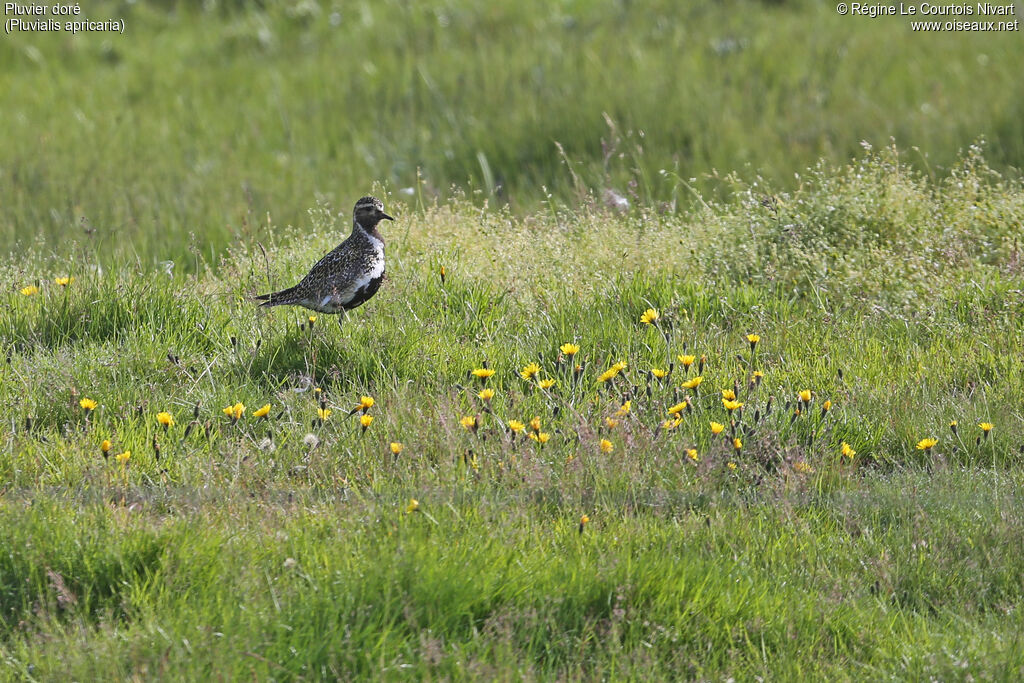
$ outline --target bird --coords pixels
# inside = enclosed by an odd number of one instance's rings
[[[353,227],[349,237],[318,261],[298,284],[283,290],[255,297],[263,308],[284,305],[296,305],[324,314],[340,314],[362,305],[378,291],[385,276],[385,245],[377,225],[383,220],[394,221],[393,217],[385,213],[382,201],[372,196],[364,196],[356,202],[353,211]]]

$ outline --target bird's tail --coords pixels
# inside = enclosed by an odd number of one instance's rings
[[[277,292],[256,296],[255,299],[264,302],[259,305],[262,307],[270,307],[280,305],[285,305],[293,303],[296,299],[295,293],[296,287],[291,287]]]

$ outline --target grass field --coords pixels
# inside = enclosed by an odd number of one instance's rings
[[[1023,676],[1024,329],[1024,125],[1019,34],[911,34],[903,19],[841,17],[825,2],[527,2],[511,3],[90,3],[90,16],[124,18],[125,36],[4,34],[0,47],[0,680],[640,679],[1006,680]],[[398,220],[385,226],[389,275],[377,297],[341,321],[295,309],[257,309],[251,297],[292,283],[348,232],[353,200],[373,190]],[[622,213],[607,205],[607,189],[631,202]]]
[[[125,35],[13,33],[0,42],[0,197],[0,249],[22,251],[41,238],[45,249],[69,253],[68,241],[90,240],[111,264],[137,258],[145,266],[172,261],[190,269],[197,255],[208,261],[253,231],[269,210],[283,226],[303,223],[305,210],[322,198],[343,208],[378,182],[391,189],[415,188],[414,207],[462,187],[475,202],[509,203],[520,216],[534,211],[549,192],[555,204],[577,205],[582,194],[611,188],[637,205],[686,207],[695,200],[687,185],[707,196],[727,197],[730,172],[763,176],[792,190],[800,186],[793,174],[823,158],[840,165],[857,155],[861,139],[882,148],[893,136],[915,168],[943,176],[969,144],[984,135],[990,164],[1002,171],[1024,167],[1024,58],[1019,33],[912,33],[906,19],[838,16],[833,2],[593,2],[582,0],[499,2],[101,2],[83,4],[87,16],[125,20]]]
[[[4,269],[2,397],[6,406],[0,504],[0,660],[10,678],[578,678],[1003,678],[1021,669],[1022,534],[1022,276],[1018,237],[1024,208],[1021,184],[1000,178],[974,149],[946,177],[933,179],[901,165],[896,150],[866,151],[848,168],[809,170],[796,193],[736,182],[728,200],[685,215],[620,215],[594,209],[516,217],[461,201],[403,215],[389,227],[389,279],[378,296],[342,323],[292,310],[258,311],[248,297],[299,275],[348,228],[336,211],[320,205],[295,229],[261,223],[251,241],[237,243],[215,268],[190,276],[136,267],[102,268],[102,255],[83,246],[72,261],[34,254]],[[721,390],[732,390],[743,406],[728,410]]]

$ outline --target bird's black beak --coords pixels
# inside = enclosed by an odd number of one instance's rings
[[[387,220],[394,221],[393,217],[381,211],[379,215],[381,219],[385,219]]]

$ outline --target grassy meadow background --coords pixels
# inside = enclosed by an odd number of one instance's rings
[[[1024,658],[1021,460],[1024,456],[1024,304],[1021,71],[1020,35],[912,34],[902,20],[840,17],[819,3],[646,3],[93,3],[86,14],[126,19],[126,35],[5,35],[0,41],[0,259],[0,676],[6,679],[752,679],[999,679],[1020,677]],[[342,322],[294,309],[257,310],[250,297],[299,277],[349,230],[351,203],[372,189],[399,220],[386,226],[388,279],[377,296]],[[609,207],[608,190],[630,201],[624,212]]]

